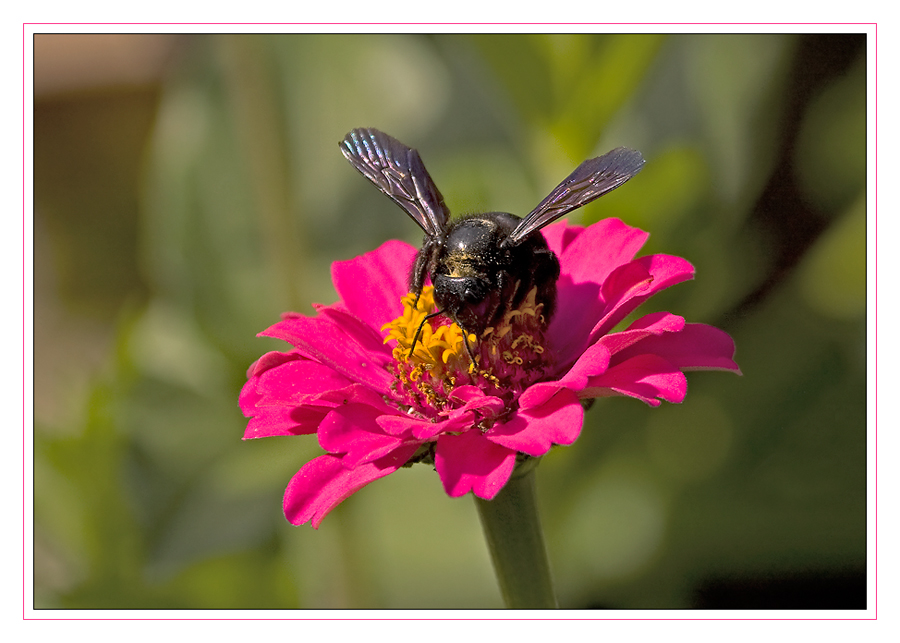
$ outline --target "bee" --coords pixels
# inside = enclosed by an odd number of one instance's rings
[[[536,289],[535,302],[542,305],[543,328],[550,322],[556,303],[556,285],[560,272],[559,261],[538,231],[550,223],[620,186],[641,171],[644,161],[640,151],[619,147],[602,156],[584,161],[524,218],[505,212],[491,212],[466,215],[452,219],[443,197],[425,167],[418,152],[379,130],[361,128],[350,131],[340,144],[341,152],[358,171],[395,202],[423,229],[425,236],[410,273],[410,291],[419,297],[427,277],[431,279],[437,311],[427,316],[413,340],[413,347],[426,320],[437,315],[445,315],[458,324],[468,339],[470,333],[479,338],[509,311],[517,309],[532,289]],[[466,348],[474,364],[475,359],[467,338]]]

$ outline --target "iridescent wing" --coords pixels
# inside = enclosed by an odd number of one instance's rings
[[[451,215],[440,193],[426,169],[417,151],[406,146],[387,134],[375,129],[361,128],[350,131],[340,144],[341,152],[353,166],[410,215],[430,237],[441,236]]]
[[[510,246],[518,245],[529,235],[568,213],[598,198],[620,186],[638,173],[642,168],[645,161],[639,151],[621,147],[613,150],[602,156],[584,161],[562,182],[529,214],[521,222],[503,244]]]

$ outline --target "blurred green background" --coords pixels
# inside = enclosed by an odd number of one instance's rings
[[[494,608],[502,605],[471,497],[448,499],[433,471],[421,465],[369,485],[327,517],[319,530],[291,527],[280,512],[284,486],[302,464],[320,452],[314,436],[245,441],[237,399],[248,366],[261,354],[287,345],[254,337],[288,309],[311,314],[310,302],[334,302],[329,264],[364,253],[391,237],[421,243],[420,229],[343,160],[336,143],[353,127],[378,127],[419,150],[453,212],[501,210],[525,214],[581,161],[622,144],[642,150],[648,165],[634,182],[572,215],[578,223],[615,215],[653,234],[643,252],[683,255],[697,266],[697,279],[659,295],[639,312],[665,309],[731,332],[744,375],[691,373],[686,403],[652,409],[629,397],[597,401],[576,444],[545,456],[537,475],[546,535],[561,605],[568,608],[864,607],[866,575],[866,36],[808,35],[40,35],[35,38],[35,301],[34,606],[89,608]]]

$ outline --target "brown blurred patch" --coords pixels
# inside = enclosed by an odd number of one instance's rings
[[[101,34],[97,35],[39,34],[34,39],[34,159],[35,415],[38,426],[72,430],[83,415],[84,394],[90,378],[107,358],[116,320],[125,302],[139,303],[146,295],[147,287],[141,276],[138,263],[139,197],[143,154],[153,126],[162,76],[176,41],[172,36]]]

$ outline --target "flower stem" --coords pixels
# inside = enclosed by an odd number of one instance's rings
[[[518,468],[503,489],[490,502],[476,497],[476,504],[504,601],[508,608],[554,608],[558,606],[552,583],[549,565],[537,508],[534,471],[537,460],[533,460]]]

